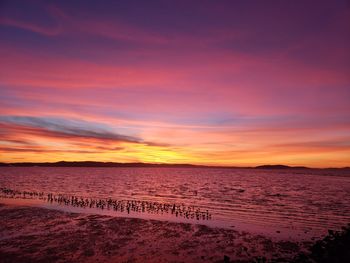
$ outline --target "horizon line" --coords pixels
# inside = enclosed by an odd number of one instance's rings
[[[47,166],[56,167],[114,167],[142,167],[146,168],[149,167],[166,167],[197,168],[211,168],[252,169],[312,169],[350,169],[350,166],[340,167],[312,167],[300,165],[295,166],[282,164],[266,164],[249,166],[223,165],[211,165],[184,163],[165,163],[131,162],[123,162],[101,161],[68,161],[60,160],[62,161],[50,162],[0,162],[0,167],[9,166],[19,166],[26,167],[39,166],[43,167]]]

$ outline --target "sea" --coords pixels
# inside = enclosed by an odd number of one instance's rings
[[[213,227],[227,228],[284,238],[303,239],[316,238],[325,235],[329,229],[338,230],[350,223],[350,170],[334,169],[279,169],[183,168],[118,168],[52,167],[0,167],[0,188],[14,190],[20,192],[40,192],[42,197],[24,195],[10,196],[4,193],[0,194],[0,202],[38,206],[72,212],[104,214],[114,216],[133,217],[151,220],[163,220],[196,224],[203,224]],[[121,200],[143,204],[157,204],[160,210],[148,209],[137,211],[126,210],[122,211],[107,207],[78,207],[73,205],[50,202],[46,198],[48,194],[94,200]],[[204,216],[199,217],[172,212],[174,206],[185,207],[194,213],[199,210]]]

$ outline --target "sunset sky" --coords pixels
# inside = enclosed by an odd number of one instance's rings
[[[0,162],[12,162],[81,161],[85,160],[125,162],[180,163],[245,166],[267,164],[304,165],[314,167],[350,167],[350,1],[142,1],[0,1]]]

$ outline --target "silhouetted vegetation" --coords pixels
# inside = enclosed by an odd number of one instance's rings
[[[305,263],[313,262],[322,263],[337,263],[350,262],[350,223],[348,226],[342,228],[342,231],[335,231],[329,230],[327,236],[323,239],[316,242],[310,249],[310,253],[302,253],[297,256],[294,261],[296,262]]]

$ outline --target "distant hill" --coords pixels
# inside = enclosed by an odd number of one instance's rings
[[[272,169],[270,170],[277,169],[318,169],[316,168],[311,168],[302,166],[298,166],[276,165],[262,165],[254,167],[249,167],[227,166],[208,166],[204,165],[182,164],[176,164],[154,163],[143,163],[139,162],[135,163],[129,163],[107,162],[85,161],[72,161],[74,162],[66,161],[61,161],[57,162],[47,162],[39,163],[29,162],[7,163],[0,163],[0,167],[154,167],[183,168],[209,168],[232,169]],[[349,170],[349,167],[342,168],[322,168],[325,169],[342,169]]]
[[[185,168],[198,167],[209,167],[211,166],[206,166],[187,164],[179,164],[145,163],[129,163],[107,162],[84,161],[75,161],[71,162],[65,161],[60,161],[58,162],[49,162],[39,163],[29,162],[7,163],[0,163],[0,166],[13,167],[181,167]]]
[[[279,165],[262,165],[254,167],[257,169],[310,169],[310,168],[303,166],[295,166]]]

